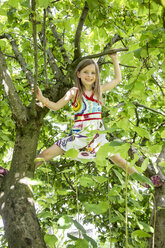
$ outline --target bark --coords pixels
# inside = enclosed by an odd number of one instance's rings
[[[34,86],[34,81],[32,73],[28,68],[27,64],[24,59],[23,56],[19,50],[15,40],[12,36],[11,34],[5,34],[1,36],[0,35],[0,39],[4,38],[8,39],[12,47],[12,49],[14,53],[17,60],[21,66],[22,69],[25,74],[26,77],[29,83],[29,84],[33,84]]]
[[[74,60],[79,59],[77,58],[81,57],[81,49],[80,45],[81,35],[85,20],[88,13],[88,9],[89,10],[87,1],[85,1],[85,4],[80,18],[77,28],[75,36],[74,45],[75,45],[74,56]]]
[[[36,215],[33,198],[33,194],[30,185],[30,179],[33,175],[34,169],[34,163],[35,153],[37,146],[37,142],[39,134],[40,128],[40,124],[37,120],[31,119],[22,127],[16,126],[16,138],[12,162],[10,171],[8,175],[4,179],[1,186],[0,201],[0,212],[2,216],[4,224],[5,234],[8,241],[8,248],[23,248],[27,247],[40,248],[46,248],[46,247],[37,217]]]
[[[9,72],[5,61],[2,54],[1,49],[0,51],[0,82],[3,86],[5,93],[11,109],[13,117],[14,117],[17,122],[22,125],[27,120],[27,116],[26,109],[23,105],[16,91],[15,87],[13,83]]]
[[[165,247],[165,239],[164,235],[165,229],[165,189],[165,183],[163,183],[163,187],[157,188],[155,190],[154,198],[155,198],[154,202],[154,206],[152,215],[151,220],[151,225],[153,226],[154,230],[154,236],[153,238],[149,240],[149,248],[156,248]],[[159,172],[158,175],[163,176],[163,182],[164,182],[165,178],[164,174],[162,172],[158,164],[162,159],[165,160],[165,147],[164,147],[158,158],[157,163],[158,168]]]

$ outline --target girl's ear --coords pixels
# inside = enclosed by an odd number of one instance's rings
[[[77,77],[80,78],[80,72],[78,70],[77,75]]]

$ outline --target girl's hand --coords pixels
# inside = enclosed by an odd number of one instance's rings
[[[40,101],[42,102],[43,96],[41,91],[39,87],[37,85],[36,94],[36,98]]]
[[[39,87],[37,85],[36,92],[36,99],[40,101],[42,101],[43,97],[42,93]],[[34,92],[34,88],[31,89],[32,95]]]
[[[109,55],[111,58],[113,60],[118,58],[117,53],[112,53],[114,54],[109,54]]]

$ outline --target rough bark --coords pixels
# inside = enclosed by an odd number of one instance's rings
[[[161,188],[156,188],[155,191],[154,198],[155,198],[154,202],[154,206],[151,219],[151,225],[153,226],[154,230],[154,236],[153,238],[149,240],[149,248],[156,248],[165,247],[165,237],[164,235],[165,229],[165,189],[165,183],[164,182]],[[159,162],[163,160],[165,160],[165,146],[164,146],[157,160],[157,166],[159,171],[158,174],[162,179],[163,176],[163,183],[164,181],[165,179],[165,177],[159,166]]]
[[[2,84],[7,98],[9,104],[12,112],[12,114],[15,119],[20,124],[24,123],[27,119],[27,116],[26,109],[23,105],[16,91],[15,87],[13,83],[8,69],[4,58],[3,57],[1,50],[0,51],[0,84]]]
[[[40,227],[36,214],[35,209],[32,190],[30,186],[30,178],[33,176],[35,152],[37,147],[37,142],[39,134],[40,127],[40,123],[36,120],[31,119],[22,127],[16,127],[16,138],[12,162],[11,167],[9,174],[5,177],[1,183],[0,204],[0,213],[2,216],[4,224],[5,234],[8,241],[8,248],[23,248],[27,247],[40,248],[46,248],[46,247]]]

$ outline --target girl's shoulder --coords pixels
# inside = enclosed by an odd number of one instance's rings
[[[67,91],[69,92],[66,92],[70,95],[69,99],[70,98],[71,101],[72,99],[72,103],[74,101],[75,97],[76,97],[78,92],[78,88],[76,87],[72,87],[72,88]]]

